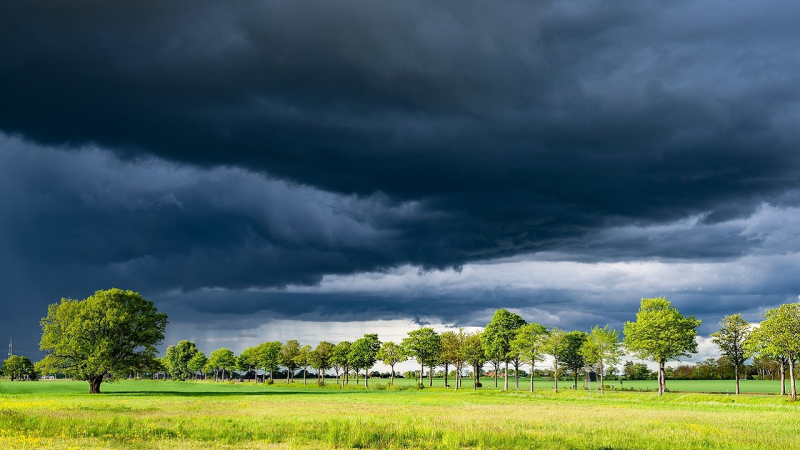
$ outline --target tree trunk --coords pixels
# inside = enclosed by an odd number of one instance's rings
[[[599,379],[600,379],[601,389],[601,395],[604,395],[604,376],[603,371],[601,366],[600,376]]]
[[[432,387],[433,372],[435,366],[431,365],[430,367],[429,365],[429,387]]]
[[[365,384],[365,388],[369,388],[368,387],[369,369],[365,369],[365,375],[364,380]]]
[[[780,366],[780,395],[786,395],[785,378],[785,361],[781,359]]]
[[[558,393],[558,366],[556,363],[554,366],[554,392]]]
[[[420,386],[424,386],[424,364],[421,360],[421,367],[419,383]]]
[[[790,357],[788,360],[789,364],[790,388],[790,397],[792,401],[797,401],[797,394],[794,373],[794,358]]]
[[[497,389],[498,385],[498,376],[499,362],[496,364],[494,364],[494,376],[495,386]]]
[[[508,362],[506,359],[505,364],[504,383],[504,390],[507,391],[508,391],[509,387],[508,384]]]
[[[100,392],[100,386],[103,380],[103,375],[99,375],[97,376],[89,377],[89,380],[88,380],[90,388],[89,391],[90,394],[99,394]]]
[[[305,385],[307,384],[306,379],[307,371],[308,370],[304,369],[303,376],[303,384]]]
[[[735,375],[735,385],[736,383],[735,390],[735,394],[740,394],[739,374],[739,366],[735,365],[734,371]]]
[[[530,392],[533,393],[534,391],[534,372],[535,372],[534,368],[534,364],[533,363],[531,367],[530,382]]]
[[[576,369],[574,369],[574,390],[577,390],[578,371],[577,369]]]
[[[449,387],[448,382],[448,371],[449,365],[446,363],[445,362],[444,369],[444,385],[445,387]]]

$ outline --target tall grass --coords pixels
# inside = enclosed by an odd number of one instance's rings
[[[596,448],[799,448],[800,440],[797,430],[800,407],[781,398],[695,394],[670,394],[661,398],[652,393],[610,392],[604,397],[581,391],[566,391],[556,394],[542,388],[538,393],[431,389],[421,390],[387,390],[384,384],[374,390],[307,387],[141,381],[104,385],[105,395],[87,395],[85,383],[61,382],[0,383],[0,448],[420,448]]]

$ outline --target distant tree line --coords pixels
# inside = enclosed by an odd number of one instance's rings
[[[411,359],[419,365],[418,386],[424,387],[427,368],[428,386],[432,386],[435,369],[441,368],[447,385],[460,389],[465,370],[471,373],[473,390],[480,387],[483,367],[490,364],[495,386],[499,387],[499,375],[503,374],[503,389],[508,390],[512,373],[517,390],[522,367],[529,367],[530,391],[534,390],[535,366],[549,357],[552,362],[553,388],[557,392],[560,375],[568,376],[576,389],[580,372],[590,370],[598,374],[603,389],[605,376],[617,376],[616,367],[624,354],[656,362],[659,395],[666,392],[666,379],[727,378],[732,371],[739,394],[739,379],[744,370],[757,371],[760,378],[777,374],[781,380],[781,394],[786,394],[784,379],[787,372],[790,379],[789,397],[796,400],[795,365],[800,354],[800,303],[785,304],[767,311],[761,324],[754,329],[737,314],[725,317],[712,337],[723,358],[706,360],[693,366],[666,367],[667,362],[689,356],[697,351],[696,338],[700,320],[682,314],[664,298],[643,298],[635,321],[626,322],[622,331],[596,326],[589,332],[564,330],[527,321],[520,316],[504,309],[497,310],[482,332],[448,331],[439,334],[430,326],[411,331],[400,343],[380,341],[377,334],[367,334],[355,341],[321,342],[314,348],[294,340],[266,342],[243,350],[238,356],[228,348],[215,349],[208,357],[191,342],[184,340],[168,347],[164,356],[156,358],[156,348],[163,340],[167,317],[158,313],[152,303],[134,292],[113,289],[98,292],[84,300],[62,299],[61,303],[49,306],[47,318],[42,319],[43,333],[40,347],[48,355],[34,366],[41,373],[60,373],[90,382],[90,392],[97,393],[103,380],[162,373],[174,380],[187,380],[209,377],[221,382],[247,377],[257,382],[273,383],[277,375],[290,384],[299,373],[306,385],[309,368],[315,370],[316,382],[323,386],[328,373],[343,387],[353,381],[368,387],[372,369],[378,361],[390,367],[390,384],[394,383],[395,365]],[[32,376],[30,360],[22,356],[4,361],[4,372],[13,379]],[[626,362],[622,374],[630,379],[651,376],[645,364]],[[753,357],[753,365],[745,370],[744,361]]]

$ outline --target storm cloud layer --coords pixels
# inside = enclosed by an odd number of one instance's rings
[[[638,297],[671,293],[655,279],[632,288],[615,285],[612,266],[632,277],[642,276],[628,264],[674,264],[665,274],[698,264],[724,278],[742,267],[773,267],[754,283],[732,278],[689,285],[675,279],[675,300],[715,321],[722,313],[752,311],[790,299],[798,289],[790,274],[797,269],[795,228],[798,223],[800,85],[799,6],[794,2],[455,2],[264,1],[260,2],[0,2],[0,186],[3,281],[0,293],[11,313],[0,323],[29,338],[47,303],[113,286],[137,289],[175,310],[172,321],[207,325],[215,316],[229,315],[228,328],[239,319],[370,320],[385,318],[476,325],[496,306],[530,310],[568,327],[629,320]],[[435,271],[468,280],[475,267],[493,267],[512,261],[520,276],[498,289],[487,275],[482,283],[460,288],[404,278],[404,289],[391,288],[392,273],[415,273],[419,280],[436,279]],[[604,276],[572,287],[539,279],[526,286],[521,269],[528,263],[566,273],[596,269]],[[350,289],[329,290],[332,280],[348,280]],[[603,313],[576,314],[597,304],[607,305]],[[381,279],[380,288],[363,288],[362,279]]]

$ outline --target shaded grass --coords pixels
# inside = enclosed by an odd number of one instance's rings
[[[106,395],[85,395],[86,383],[60,382],[0,383],[0,447],[13,448],[440,448],[444,449],[469,448],[735,448],[800,447],[796,424],[800,416],[798,406],[778,397],[671,394],[661,398],[651,393],[610,392],[604,397],[581,391],[566,391],[556,394],[542,388],[538,393],[431,389],[402,391],[306,387],[302,386],[163,382],[142,381],[103,385]]]

